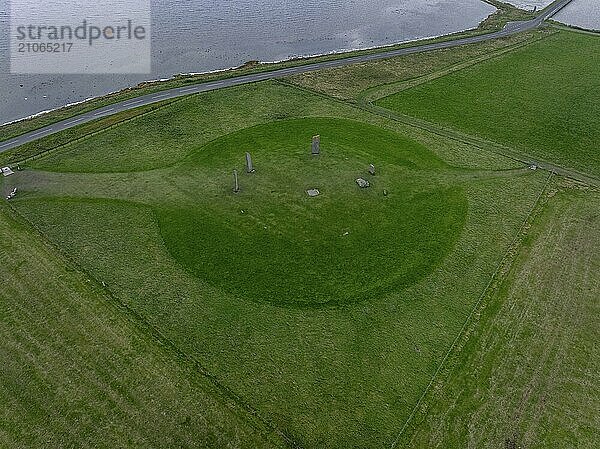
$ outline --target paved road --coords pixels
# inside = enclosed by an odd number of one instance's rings
[[[553,16],[573,0],[559,0],[543,11],[534,19],[529,21],[508,23],[504,29],[498,32],[449,41],[411,47],[371,54],[351,57],[332,61],[320,62],[262,73],[236,77],[224,80],[166,90],[157,93],[149,94],[94,110],[22,135],[0,143],[0,153],[75,126],[124,111],[146,105],[187,95],[266,80],[280,78],[296,74],[311,72],[326,68],[332,68],[393,57],[413,54],[454,47],[497,39],[537,28],[546,20]]]

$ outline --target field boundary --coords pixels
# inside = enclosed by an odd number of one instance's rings
[[[485,151],[489,151],[499,155],[504,156],[527,165],[535,165],[539,168],[554,172],[563,176],[572,178],[596,186],[600,185],[600,179],[592,175],[577,170],[573,168],[560,166],[536,157],[521,149],[515,150],[499,143],[484,139],[484,138],[463,133],[454,129],[440,126],[431,122],[406,115],[397,113],[382,107],[367,103],[359,106],[373,113],[410,126],[422,129],[433,134],[464,143]]]
[[[556,172],[551,171],[533,205],[501,259],[484,290],[483,290],[454,340],[425,389],[413,408],[411,413],[405,422],[391,446],[392,449],[396,448],[401,438],[414,420],[418,413],[426,414],[428,408],[425,401],[433,385],[438,380],[444,382],[439,377],[448,367],[447,363],[451,356],[460,352],[469,338],[485,305],[485,301],[504,281],[518,255],[522,242],[536,217],[537,208],[542,205],[542,199]]]

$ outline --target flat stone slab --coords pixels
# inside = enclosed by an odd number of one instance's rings
[[[370,187],[370,183],[366,180],[362,178],[357,178],[356,181],[357,185],[361,188],[366,188]]]
[[[305,192],[311,197],[315,197],[320,195],[320,191],[317,189],[310,189]]]
[[[8,167],[4,167],[0,169],[4,177],[14,174],[14,172]]]

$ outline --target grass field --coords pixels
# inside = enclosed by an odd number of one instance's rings
[[[0,254],[0,404],[0,447],[176,447],[187,446],[255,448],[281,446],[259,422],[250,422],[244,409],[227,398],[197,373],[195,367],[165,350],[141,328],[115,307],[102,289],[67,262],[30,227],[22,223],[6,205],[0,203],[0,234],[4,237]]]
[[[418,448],[479,447],[578,448],[593,448],[600,440],[600,415],[598,411],[598,399],[600,395],[600,357],[594,343],[600,338],[598,319],[600,311],[600,243],[598,236],[600,229],[600,192],[568,189],[562,189],[551,199],[531,231],[527,244],[510,275],[490,303],[475,334],[463,352],[445,388],[432,398],[430,413],[417,429],[408,446]]]
[[[600,139],[600,130],[597,119],[600,115],[600,83],[597,69],[600,37],[563,31],[519,50],[379,100],[376,104],[401,113],[414,116],[473,135],[493,140],[541,159],[594,176],[600,175],[600,160],[597,154],[597,144]]]
[[[272,82],[192,97],[154,115],[152,123],[146,117],[82,141],[41,160],[14,176],[22,197],[12,203],[52,241],[121,300],[155,326],[187,354],[201,361],[220,383],[240,396],[244,402],[264,413],[268,421],[297,444],[307,447],[377,447],[390,445],[484,287],[510,240],[536,201],[546,175],[514,167],[513,161],[432,137],[337,102]],[[245,151],[252,151],[257,173],[241,176],[242,193],[232,194],[232,168],[242,170]],[[365,175],[369,162],[379,169],[369,190],[360,191],[353,180]],[[311,135],[321,133],[323,153],[317,160],[309,156]],[[476,167],[459,163],[474,151],[481,155]],[[322,196],[310,199],[304,191],[311,187],[321,188]]]
[[[80,137],[0,181],[0,193],[19,187],[11,212],[0,208],[0,235],[15,234],[0,268],[22,266],[26,277],[12,277],[1,310],[6,322],[6,360],[20,360],[27,352],[12,341],[21,334],[50,342],[28,357],[39,366],[38,384],[18,397],[21,362],[6,363],[12,374],[0,380],[0,395],[22,408],[0,432],[9,446],[28,445],[27,427],[73,447],[98,444],[102,428],[90,430],[90,422],[110,423],[106,445],[249,447],[276,445],[311,448],[450,447],[593,447],[598,435],[598,360],[593,347],[597,334],[599,193],[489,150],[352,104],[368,90],[379,88],[355,67],[335,76],[350,81],[342,96],[329,90],[326,76],[288,82],[264,82],[191,96],[102,130],[92,135],[74,129],[68,139]],[[418,75],[434,78],[381,101],[399,108],[401,94],[427,95],[429,86],[457,77],[495,77],[497,83],[479,84],[492,90],[507,77],[509,60],[519,89],[538,100],[536,107],[517,110],[522,122],[542,123],[536,112],[568,116],[566,109],[549,111],[532,83],[531,67],[549,78],[540,80],[570,93],[594,82],[573,35],[538,33],[522,48],[492,47],[467,50],[462,58],[425,62],[413,71],[386,71],[385,92]],[[576,63],[586,67],[581,82],[561,83],[544,69],[546,56],[571,50]],[[584,99],[574,114],[573,133],[586,138],[596,136],[598,111]],[[85,367],[85,376],[72,374],[71,382],[51,408],[28,410],[24,404],[42,402],[54,382],[62,381],[71,366]],[[534,148],[549,157],[570,155],[540,139]],[[495,140],[527,152],[514,129]],[[321,134],[322,155],[310,156],[311,136]],[[71,422],[58,419],[57,410],[82,410]],[[244,173],[244,152],[251,152],[257,172]],[[240,171],[241,192],[233,194],[232,169]],[[354,181],[358,176],[370,180],[371,188],[360,190]],[[597,154],[573,151],[593,166]],[[321,196],[308,198],[308,188],[319,188]],[[554,138],[572,142],[556,128]],[[375,177],[366,172],[371,162],[377,167]],[[115,400],[112,386],[128,399]],[[42,306],[55,303],[52,316]],[[21,306],[32,295],[38,302]],[[148,409],[148,422],[139,416]]]

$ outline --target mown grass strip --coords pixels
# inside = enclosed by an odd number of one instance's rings
[[[504,255],[485,288],[482,292],[463,325],[438,367],[429,383],[418,400],[408,418],[400,430],[391,448],[395,448],[406,431],[418,413],[424,413],[428,407],[425,405],[425,400],[435,382],[438,381],[443,371],[449,370],[448,362],[454,355],[459,353],[464,345],[468,340],[475,326],[477,321],[476,317],[480,314],[485,302],[502,283],[519,253],[519,249],[529,230],[542,203],[543,196],[547,189],[555,173],[551,172],[548,176],[547,180],[537,198],[531,209]]]

